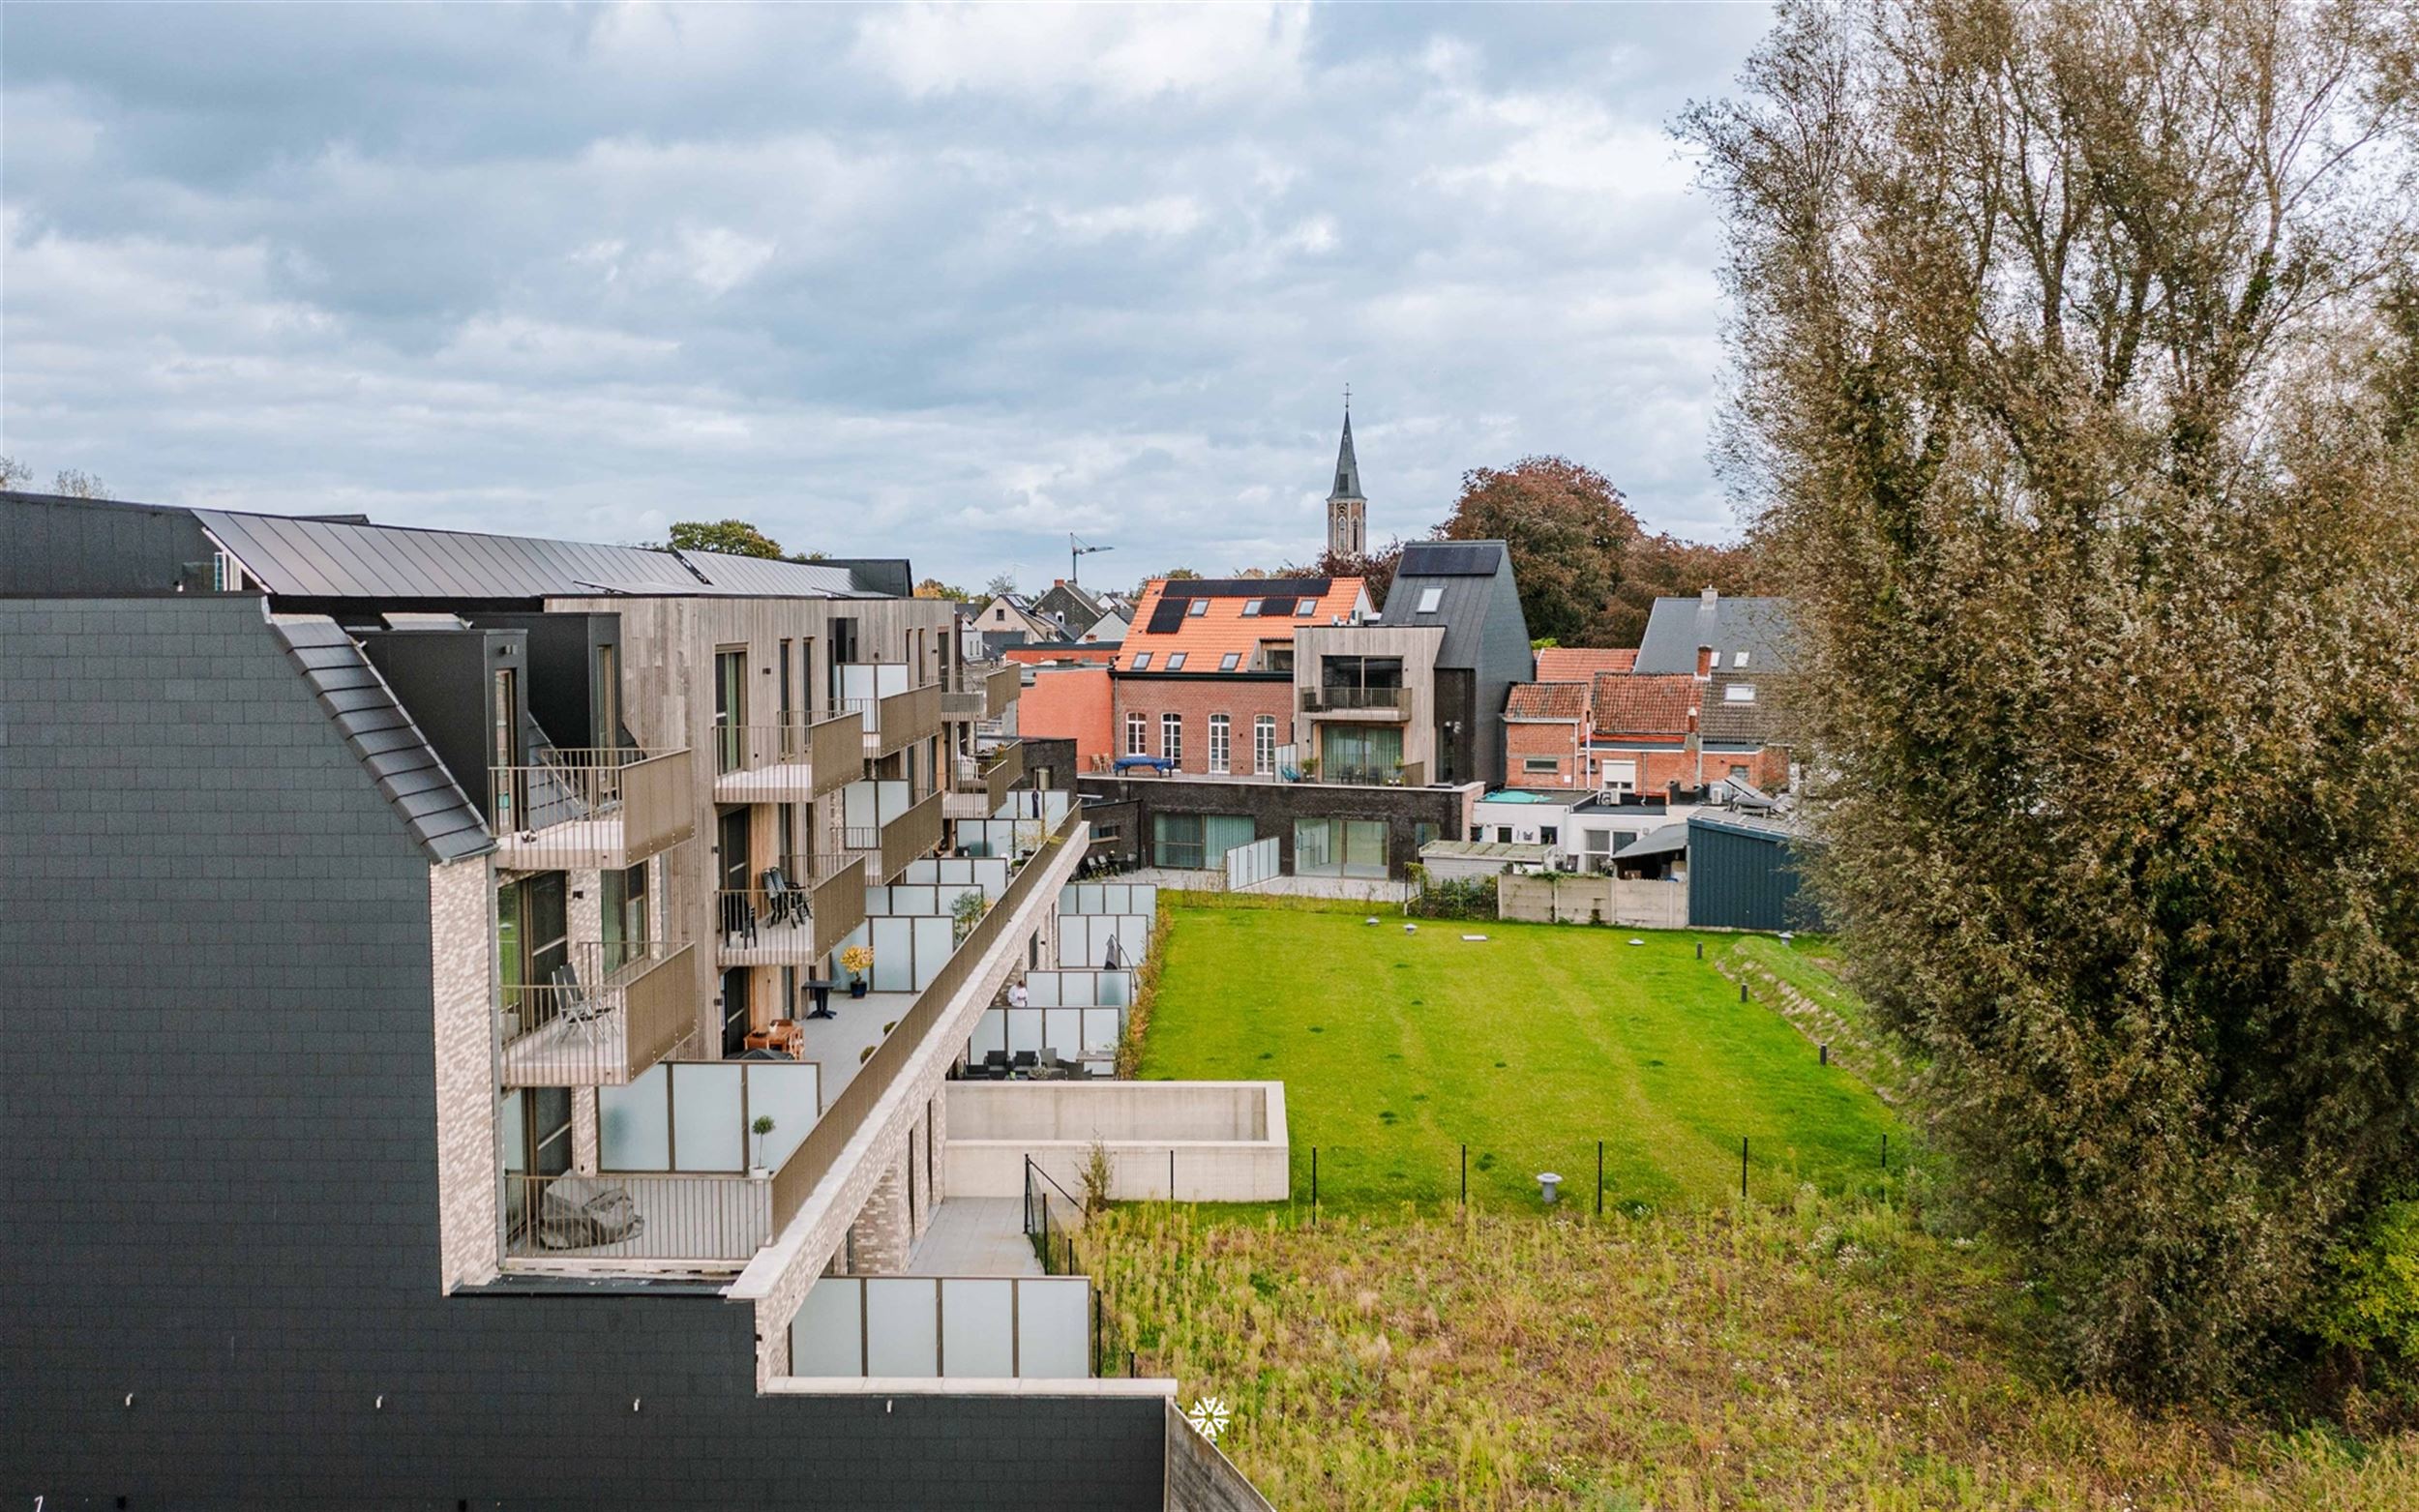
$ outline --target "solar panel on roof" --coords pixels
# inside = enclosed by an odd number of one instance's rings
[[[1403,577],[1437,576],[1494,576],[1502,548],[1495,542],[1467,543],[1432,542],[1406,545],[1399,571]]]
[[[1154,607],[1147,631],[1151,634],[1171,634],[1180,629],[1187,612],[1188,599],[1163,596]]]

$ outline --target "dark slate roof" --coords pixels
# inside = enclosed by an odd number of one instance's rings
[[[447,863],[492,850],[495,845],[479,814],[352,638],[330,620],[317,616],[278,616],[272,621],[298,669],[376,785],[432,860]]]
[[[1736,670],[1756,672],[1787,667],[1792,639],[1788,600],[1769,597],[1717,597],[1709,603],[1701,596],[1658,598],[1654,605],[1633,669],[1640,674],[1694,674],[1700,646],[1711,646],[1721,654],[1721,666],[1728,670],[1738,651],[1748,652],[1748,665]]]
[[[1378,623],[1389,626],[1443,626],[1445,633],[1437,656],[1438,667],[1469,668],[1478,665],[1504,548],[1501,542],[1419,542],[1406,545]],[[1439,590],[1437,608],[1425,613],[1419,610],[1424,589]]]
[[[1335,472],[1335,485],[1329,497],[1330,502],[1342,500],[1365,501],[1359,482],[1348,408],[1345,414]]]
[[[352,521],[196,509],[193,516],[273,595],[302,598],[386,598],[526,599],[621,594],[851,597],[862,591],[847,567],[698,552],[363,523]]]

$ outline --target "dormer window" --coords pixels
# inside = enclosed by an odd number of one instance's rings
[[[1417,613],[1425,614],[1438,612],[1441,607],[1442,591],[1441,587],[1430,586],[1421,589],[1416,609]]]

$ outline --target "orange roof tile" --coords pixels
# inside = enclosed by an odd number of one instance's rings
[[[1598,736],[1646,735],[1687,735],[1692,714],[1699,706],[1700,685],[1689,675],[1643,675],[1609,673],[1595,678],[1593,694],[1593,728]]]
[[[1298,625],[1326,625],[1369,608],[1360,578],[1337,578],[1329,579],[1150,579],[1114,664],[1119,671],[1209,673],[1266,670],[1254,665],[1262,642],[1271,641],[1290,646]],[[1305,600],[1312,606],[1310,613],[1299,612]],[[1170,665],[1179,654],[1184,658],[1180,667]],[[1271,600],[1282,601],[1283,608],[1272,611]],[[1230,654],[1236,659],[1233,667],[1223,665]]]
[[[1510,689],[1505,718],[1545,721],[1576,722],[1586,714],[1589,689],[1583,682],[1538,682],[1512,685]]]
[[[1601,673],[1628,673],[1633,670],[1637,653],[1635,649],[1611,649],[1573,647],[1547,647],[1536,652],[1536,681],[1539,683],[1587,682]]]

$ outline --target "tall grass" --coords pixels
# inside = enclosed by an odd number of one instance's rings
[[[1310,1230],[1270,1218],[1253,1224],[1158,1204],[1113,1209],[1077,1239],[1145,1373],[1177,1377],[1184,1399],[1215,1393],[1237,1411],[1223,1445],[1278,1506],[1352,1508],[2419,1508],[2419,1438],[2352,1441],[2319,1430],[2290,1435],[2202,1416],[2145,1417],[2106,1398],[2043,1385],[2023,1369],[2006,1318],[2022,1299],[1989,1251],[1932,1236],[1891,1204],[1836,1202],[1806,1189],[1788,1205],[1591,1218],[1367,1216]]]

